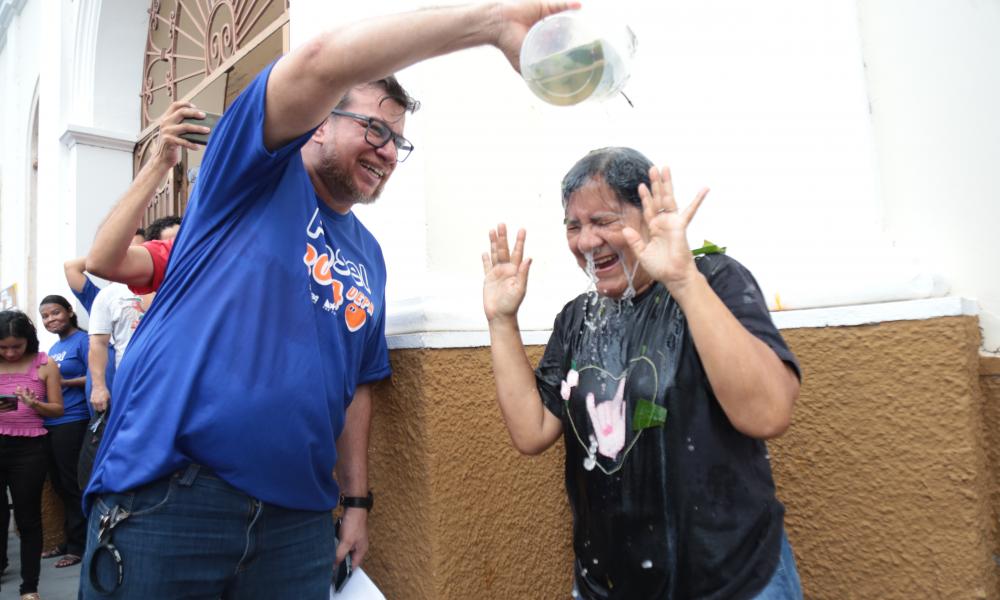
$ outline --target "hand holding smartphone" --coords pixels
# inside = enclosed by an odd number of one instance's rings
[[[340,592],[346,584],[352,573],[351,556],[349,551],[342,561],[336,565],[332,581],[333,587],[335,592]],[[340,529],[341,521],[339,518],[335,524],[335,546],[340,540]]]
[[[214,130],[216,124],[222,115],[205,112],[205,118],[201,119],[193,118],[185,118],[182,123],[207,127],[211,130]],[[181,138],[200,145],[207,145],[208,139],[211,133],[200,133],[188,132],[180,135]]]

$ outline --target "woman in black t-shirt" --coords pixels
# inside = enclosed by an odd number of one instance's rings
[[[503,224],[490,233],[490,254],[484,254],[484,307],[489,324],[499,404],[516,449],[526,454],[539,454],[565,435],[567,491],[574,516],[575,594],[587,600],[800,599],[802,591],[783,525],[783,507],[775,496],[765,439],[781,435],[789,425],[800,382],[799,365],[774,326],[755,280],[741,264],[719,252],[693,259],[685,231],[708,191],[703,189],[684,211],[677,210],[669,169],[658,170],[641,154],[629,148],[605,148],[586,155],[564,176],[562,191],[568,245],[579,266],[590,275],[596,289],[571,300],[557,317],[544,356],[534,372],[525,356],[516,316],[525,293],[530,261],[524,258],[525,231],[520,231],[511,251]]]

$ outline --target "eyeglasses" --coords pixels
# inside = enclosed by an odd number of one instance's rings
[[[404,162],[408,157],[414,148],[413,144],[404,137],[393,132],[386,122],[372,117],[342,110],[334,109],[331,114],[351,118],[366,124],[365,140],[368,144],[377,149],[381,148],[391,141],[395,144],[397,155],[397,162]]]

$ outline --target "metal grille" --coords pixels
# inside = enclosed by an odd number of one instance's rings
[[[213,97],[219,105],[207,107],[196,101],[200,108],[220,113],[236,94],[249,80],[238,71],[240,63],[253,63],[248,68],[254,71],[261,59],[247,59],[257,47],[265,48],[270,60],[277,57],[282,48],[273,49],[273,43],[264,43],[288,21],[288,0],[152,0],[148,9],[147,38],[144,58],[141,100],[142,132],[134,153],[134,173],[140,170],[155,147],[157,132],[156,122],[172,102],[179,99],[193,100],[200,95]],[[184,149],[181,161],[159,187],[145,214],[143,226],[160,217],[183,214],[191,186],[186,173],[197,170],[200,158]],[[236,76],[234,81],[229,80],[231,71]],[[281,46],[287,49],[287,39]]]
[[[149,11],[148,30],[142,84],[142,125],[144,129],[158,118],[173,100],[185,97],[248,44],[256,40],[258,35],[287,12],[287,0],[152,0]]]

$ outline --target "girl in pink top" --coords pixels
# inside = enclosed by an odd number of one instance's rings
[[[43,425],[42,417],[59,417],[63,412],[60,375],[57,366],[38,350],[39,344],[35,328],[29,318],[19,311],[0,311],[0,499],[0,510],[7,510],[6,487],[10,488],[15,516],[21,536],[21,580],[20,592],[22,600],[37,600],[42,542],[41,513],[41,497],[46,474],[47,461],[44,437],[47,432]],[[6,567],[6,534],[0,531],[3,564]]]

